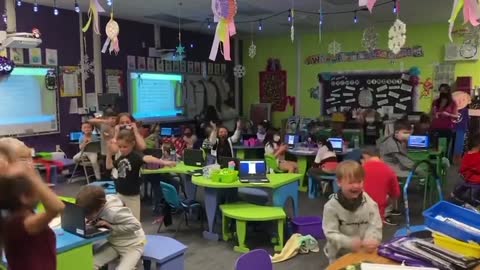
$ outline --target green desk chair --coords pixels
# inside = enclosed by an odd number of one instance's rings
[[[276,157],[274,155],[266,154],[265,155],[265,160],[268,170],[272,173],[285,173],[285,171],[282,171],[279,167],[278,161]]]
[[[246,253],[250,251],[250,250],[245,243],[247,228],[247,221],[277,221],[278,236],[278,240],[277,244],[274,248],[275,251],[279,252],[283,249],[284,243],[284,226],[286,219],[286,215],[283,209],[279,207],[265,206],[261,206],[253,204],[238,202],[240,203],[224,204],[219,206],[222,212],[222,228],[223,240],[227,241],[233,238],[233,234],[230,230],[230,220],[236,220],[236,232],[238,240],[238,246],[233,247],[235,252]]]

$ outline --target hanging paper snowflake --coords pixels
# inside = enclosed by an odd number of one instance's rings
[[[83,73],[85,78],[83,79],[87,80],[89,78],[89,74],[94,74],[94,65],[87,54],[85,54],[84,57],[84,61],[83,66],[84,68]],[[82,72],[81,68],[82,66],[80,62],[79,67],[80,67],[77,71],[78,74],[81,74]]]
[[[377,47],[378,41],[378,34],[373,26],[366,28],[363,33],[362,40],[362,47],[369,52],[370,52],[374,51]]]
[[[401,21],[401,20],[397,19],[389,30],[389,39],[388,46],[391,51],[395,54],[398,54],[403,46],[405,45],[406,39],[406,24]]]
[[[246,70],[244,66],[240,65],[236,65],[234,68],[234,76],[238,78],[241,78],[245,76],[246,72]]]
[[[341,52],[341,45],[338,41],[337,43],[334,39],[328,46],[328,53],[334,56]]]
[[[253,42],[253,39],[249,48],[249,57],[253,59],[256,55],[256,46]]]

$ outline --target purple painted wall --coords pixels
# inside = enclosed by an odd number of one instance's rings
[[[59,16],[54,16],[52,7],[40,6],[38,13],[34,13],[31,4],[25,3],[20,7],[16,7],[17,32],[29,32],[34,28],[38,28],[42,34],[42,60],[45,64],[45,48],[58,49],[58,66],[67,66],[78,65],[80,61],[80,44],[78,15],[74,11],[60,10]],[[103,69],[121,69],[126,76],[126,55],[147,56],[149,47],[154,47],[154,25],[118,19],[120,30],[119,40],[120,44],[120,52],[117,56],[106,54],[102,56]],[[29,146],[33,147],[38,151],[55,151],[55,145],[59,144],[70,155],[76,152],[76,146],[68,144],[68,134],[72,131],[80,129],[81,117],[75,114],[68,114],[70,99],[59,97],[60,118],[61,134],[26,137],[22,138]],[[210,34],[203,34],[186,31],[182,31],[182,42],[186,48],[187,60],[198,61],[207,61],[214,32],[214,28]],[[178,43],[178,33],[177,29],[162,28],[161,37],[163,48],[174,48]],[[93,58],[91,29],[85,34],[87,46],[87,54]],[[87,92],[93,92],[93,77],[87,81]],[[101,17],[101,24],[100,29],[104,29],[110,17]],[[232,74],[233,65],[230,61],[227,65],[227,74]],[[127,110],[127,99],[123,98],[122,110]],[[122,95],[126,98],[127,92],[126,86]],[[4,7],[4,0],[0,0],[0,7]],[[102,46],[106,35],[102,34]],[[28,62],[28,55],[25,49],[25,58]],[[218,63],[222,57],[219,53]],[[3,24],[0,29],[5,29]],[[84,22],[88,19],[84,16]],[[189,45],[194,44],[192,49]]]

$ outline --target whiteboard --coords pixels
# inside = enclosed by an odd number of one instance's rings
[[[45,76],[53,67],[37,66],[17,66],[10,75],[5,75],[0,78],[0,136],[25,136],[56,133],[59,132],[59,124],[57,94],[56,90],[50,90],[46,88],[45,81]]]

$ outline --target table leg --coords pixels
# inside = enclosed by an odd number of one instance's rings
[[[299,211],[298,209],[299,205],[298,204],[298,199],[299,183],[300,182],[296,181],[283,186],[282,186],[278,188],[273,191],[273,205],[275,206],[284,208],[287,200],[291,198],[293,202],[293,212],[294,210],[293,216],[297,216]]]
[[[237,149],[236,152],[236,157],[239,159],[245,159],[245,149]]]
[[[187,196],[188,199],[195,200],[196,198],[196,196],[197,186],[192,183],[192,176],[187,174],[180,175],[184,181],[183,180],[184,184],[185,192]]]
[[[215,220],[217,211],[218,203],[218,195],[217,190],[218,189],[205,187],[205,193],[204,197],[205,203],[205,209],[207,217],[208,225],[208,231],[204,231],[202,236],[206,239],[211,240],[218,241],[219,237],[219,235],[218,234],[214,232],[215,224]]]
[[[297,156],[298,172],[298,173],[302,175],[302,177],[300,181],[300,185],[299,190],[303,192],[307,192],[308,190],[308,186],[305,180],[305,176],[307,171],[307,165],[308,161],[306,156]]]

